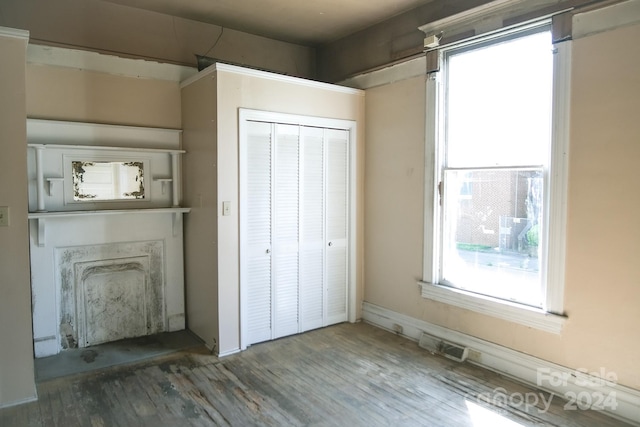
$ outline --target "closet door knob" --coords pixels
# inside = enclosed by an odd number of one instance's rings
[[[329,241],[328,246],[332,246],[332,242],[330,242]]]
[[[266,253],[269,254],[270,253],[270,249],[266,249]]]

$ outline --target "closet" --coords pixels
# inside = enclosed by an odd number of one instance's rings
[[[182,148],[185,152],[182,164],[183,203],[192,209],[184,220],[185,301],[187,325],[220,358],[241,351],[252,344],[344,321],[355,322],[360,316],[362,300],[363,195],[364,131],[364,92],[356,89],[224,64],[217,63],[181,83],[182,113]]]
[[[240,283],[242,298],[243,346],[314,329],[347,320],[347,307],[349,212],[349,130],[305,125],[304,118],[300,118],[301,124],[294,124],[252,120],[241,121],[240,158],[240,236],[241,256]]]

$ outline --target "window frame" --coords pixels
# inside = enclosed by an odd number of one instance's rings
[[[439,284],[440,276],[440,266],[441,212],[438,187],[443,163],[443,143],[439,140],[444,134],[444,121],[441,115],[444,111],[444,76],[441,70],[428,74],[426,84],[426,103],[425,188],[423,272],[423,279],[420,283],[422,297],[488,315],[554,333],[559,334],[565,321],[564,310],[565,243],[566,227],[566,205],[568,174],[570,77],[571,69],[571,40],[553,43],[552,111],[550,156],[545,187],[544,216],[547,226],[544,231],[545,245],[541,262],[541,275],[544,283],[545,293],[543,307],[537,308],[475,293]],[[551,25],[550,18],[502,30],[481,38],[476,38],[440,48],[438,54],[441,61],[444,52],[465,47],[472,44],[485,44],[497,39],[503,40],[505,36],[524,34],[538,27]]]

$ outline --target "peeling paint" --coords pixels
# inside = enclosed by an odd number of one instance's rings
[[[60,340],[62,349],[88,346],[104,339],[108,341],[163,332],[166,322],[164,287],[164,241],[146,241],[144,242],[128,242],[61,248],[56,248],[56,257],[60,282]],[[102,285],[115,291],[114,295],[103,294]]]
[[[72,325],[68,322],[63,322],[60,324],[60,328],[61,346],[64,348],[78,348],[77,341],[74,335],[74,330]]]

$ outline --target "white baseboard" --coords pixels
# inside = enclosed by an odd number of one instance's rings
[[[606,404],[604,410],[608,415],[631,424],[640,426],[640,391],[617,384],[613,381],[605,381],[599,377],[586,375],[579,369],[573,369],[562,366],[462,333],[401,314],[379,306],[364,302],[362,315],[363,321],[395,333],[401,327],[403,337],[418,341],[423,332],[441,339],[469,348],[469,362],[523,382],[537,388],[551,393],[563,399],[587,393],[591,396],[595,391],[605,396],[614,396],[616,406],[613,410]]]
[[[50,337],[38,338],[34,339],[34,353],[36,358],[46,357],[58,354],[60,351],[60,347],[59,342],[56,336],[52,336]]]
[[[186,322],[184,313],[180,313],[168,316],[167,320],[168,326],[168,332],[180,331],[185,329]]]
[[[240,352],[242,350],[239,348],[235,348],[237,349],[228,350],[224,352],[221,352],[217,354],[217,357],[220,358],[226,357]]]
[[[20,405],[28,403],[37,401],[38,400],[37,391],[36,394],[33,396],[27,398],[5,403],[0,403],[0,409],[3,409]]]

